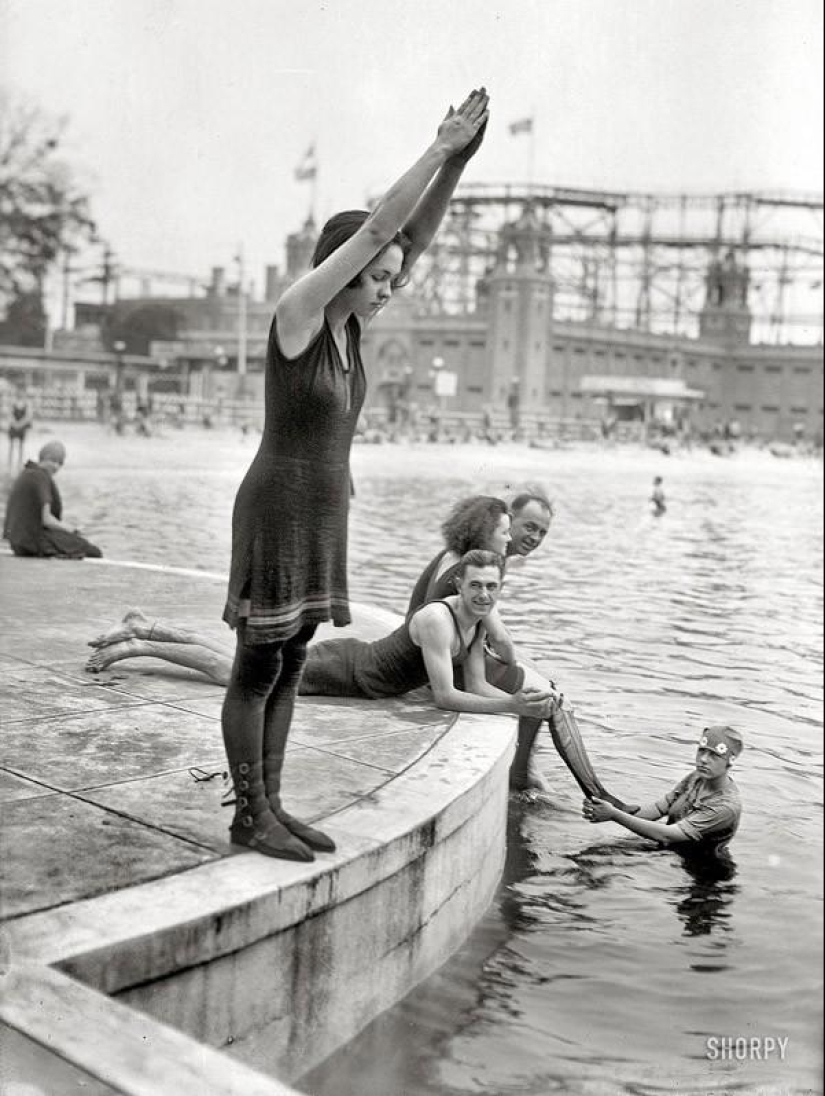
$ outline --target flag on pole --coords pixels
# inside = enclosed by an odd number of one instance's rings
[[[510,123],[509,128],[509,133],[513,136],[521,134],[528,134],[532,133],[533,125],[533,121],[532,117],[526,117]]]
[[[315,157],[315,146],[313,142],[308,148],[302,159],[295,170],[295,178],[299,181],[309,181],[315,178],[317,171],[317,165]]]

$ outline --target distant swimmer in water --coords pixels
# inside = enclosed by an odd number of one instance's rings
[[[695,769],[663,797],[633,813],[626,812],[603,800],[596,798],[584,800],[582,815],[592,823],[612,821],[640,836],[677,848],[679,852],[721,854],[738,828],[741,812],[739,792],[730,775],[731,766],[744,747],[740,732],[728,726],[715,725],[704,729],[697,748]]]
[[[654,477],[652,493],[650,497],[651,506],[654,516],[662,516],[666,511],[666,507],[665,496],[663,486],[663,480],[661,476]]]

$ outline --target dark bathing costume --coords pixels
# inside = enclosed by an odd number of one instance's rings
[[[31,427],[31,423],[25,421],[29,413],[29,406],[27,402],[22,403],[16,402],[11,406],[11,420],[8,427],[8,436],[10,440],[24,440],[27,432]]]
[[[223,618],[232,628],[243,625],[244,643],[257,644],[288,640],[307,626],[331,619],[337,627],[350,623],[346,566],[348,509],[350,493],[349,451],[366,389],[360,349],[361,325],[354,315],[347,322],[347,362],[342,361],[327,320],[305,350],[292,359],[285,356],[278,343],[276,317],[271,324],[267,354],[264,429],[260,447],[238,490],[233,511],[232,546],[229,586]]]
[[[310,646],[299,687],[299,694],[375,698],[398,696],[427,684],[428,676],[421,648],[414,643],[409,632],[409,622],[405,621],[392,633],[376,641],[369,642],[353,638],[332,639]],[[462,665],[467,659],[474,644],[483,632],[483,622],[479,621],[469,644],[465,644],[456,614],[451,605],[440,599],[438,603],[445,604],[452,617],[459,640],[459,651],[453,658],[453,667]]]
[[[62,519],[62,498],[53,476],[37,462],[28,460],[13,485],[7,502],[3,534],[8,540],[15,555],[29,557],[55,557],[77,559],[102,556],[101,550],[77,532],[42,525],[43,506],[48,506],[51,513],[58,521]]]

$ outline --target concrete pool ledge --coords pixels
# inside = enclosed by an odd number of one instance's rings
[[[0,1013],[22,1080],[35,1084],[37,1068],[97,1079],[103,1092],[255,1092],[279,1094],[442,964],[463,941],[489,904],[499,881],[505,852],[508,770],[515,733],[513,720],[442,713],[421,696],[387,702],[302,700],[288,762],[288,774],[304,816],[317,818],[336,839],[338,851],[302,865],[232,850],[226,841],[227,813],[216,810],[219,790],[193,784],[186,766],[204,766],[214,747],[221,691],[177,670],[168,677],[125,668],[104,690],[106,707],[70,705],[39,720],[35,711],[13,706],[11,756],[2,761],[13,797],[4,807],[4,850],[24,833],[26,811],[40,812],[30,857],[47,834],[42,818],[63,809],[83,823],[81,839],[90,841],[87,813],[135,847],[133,880],[121,874],[109,888],[62,879],[32,896],[12,885],[13,910],[3,922],[6,969]],[[129,599],[105,589],[124,568],[2,559],[4,590],[48,605],[38,637],[37,609],[28,608],[17,637],[4,637],[0,666],[5,695],[24,679],[41,702],[53,703],[49,688],[64,677],[68,698],[81,688],[75,667],[44,654],[44,637],[62,612],[70,632],[76,625],[75,597],[88,606],[140,604],[158,616],[172,594],[189,624],[211,623],[224,586],[214,578],[143,569],[128,572]],[[122,731],[124,719],[165,732],[170,710],[195,722],[188,756],[136,756],[125,771],[107,775],[87,755],[90,725],[116,737],[119,750],[138,743]],[[392,617],[359,606],[354,621],[360,634],[380,634]],[[179,790],[178,815],[162,815],[169,786]],[[21,745],[37,728],[37,748],[29,759]],[[86,639],[112,620],[82,622]],[[55,757],[79,743],[76,763]],[[64,591],[67,567],[73,579],[71,596]],[[67,842],[54,825],[50,840]],[[17,814],[7,829],[6,806]],[[89,1027],[100,1014],[99,1034]]]

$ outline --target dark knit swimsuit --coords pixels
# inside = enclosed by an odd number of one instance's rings
[[[338,626],[350,623],[347,578],[347,529],[350,488],[349,460],[351,443],[366,390],[360,347],[360,323],[354,315],[347,321],[347,361],[343,362],[326,318],[320,331],[301,354],[289,359],[280,348],[275,317],[270,328],[265,377],[265,418],[261,445],[237,492],[233,513],[230,579],[223,619],[234,628],[243,624],[245,642],[257,644],[290,639],[305,625],[331,620]]]
[[[371,643],[353,638],[332,639],[310,646],[299,689],[301,695],[357,696],[371,698],[398,696],[428,683],[428,676],[422,652],[409,635],[409,624],[405,622],[387,636]],[[470,643],[465,644],[455,611],[445,600],[433,603],[445,604],[451,614],[459,640],[459,651],[453,658],[453,666],[459,666],[466,662],[472,648],[483,628],[482,622],[478,623]]]

